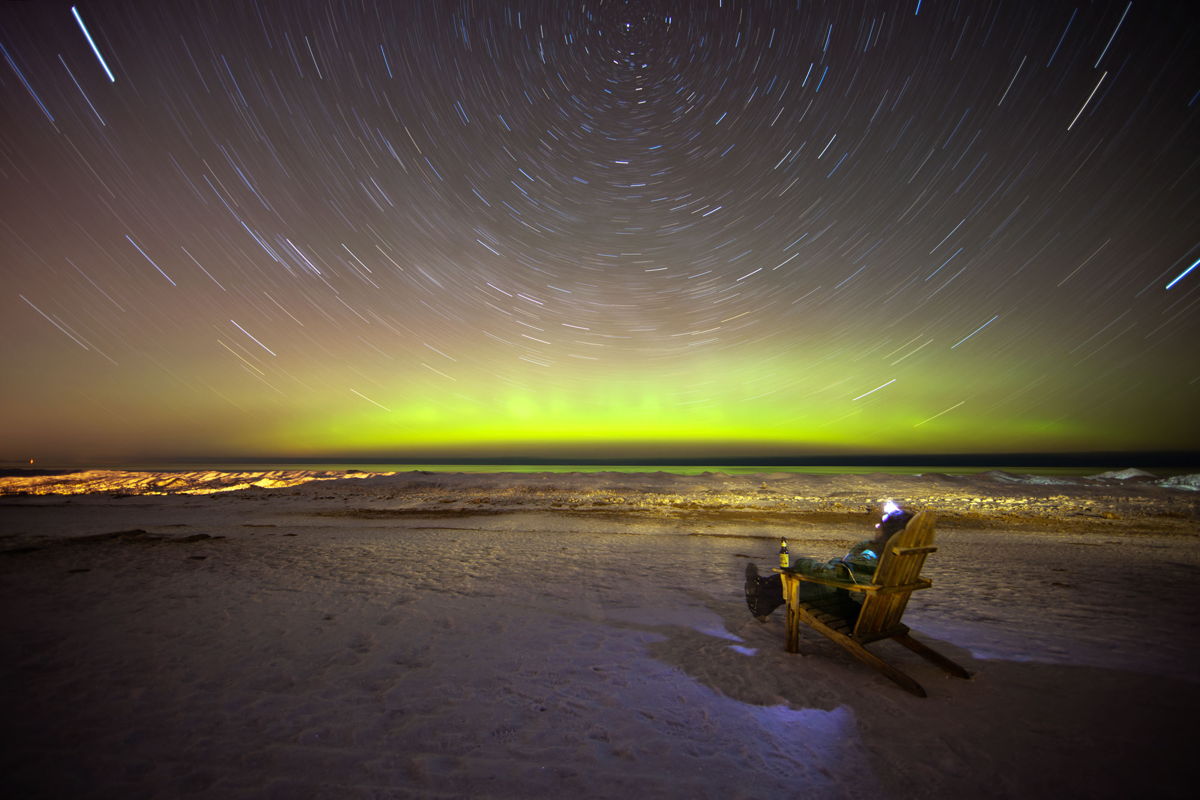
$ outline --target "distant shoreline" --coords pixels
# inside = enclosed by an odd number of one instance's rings
[[[93,470],[112,471],[185,473],[203,471],[225,472],[270,471],[311,471],[361,473],[426,472],[442,473],[517,474],[543,473],[554,474],[610,472],[635,474],[660,472],[678,475],[700,475],[706,473],[737,475],[765,473],[792,473],[804,475],[918,475],[927,474],[970,475],[994,471],[1043,476],[1081,477],[1135,467],[1159,477],[1169,477],[1200,472],[1200,466],[1179,464],[1132,464],[1124,461],[1074,465],[994,463],[982,464],[955,464],[920,462],[898,464],[812,464],[646,463],[492,463],[472,462],[454,463],[406,462],[400,463],[289,461],[226,461],[222,462],[150,462],[129,464],[32,467],[0,467],[0,477],[32,477],[62,475]]]
[[[385,524],[411,518],[437,520],[541,513],[590,521],[637,519],[687,526],[821,526],[872,515],[891,498],[914,508],[933,508],[947,527],[1196,535],[1196,520],[1200,518],[1200,474],[1167,477],[1139,469],[1099,472],[1094,468],[1073,468],[1050,476],[994,470],[954,475],[939,467],[919,475],[871,466],[852,473],[841,467],[739,471],[729,467],[649,472],[643,466],[624,473],[610,467],[566,466],[553,473],[541,465],[519,472],[498,464],[491,470],[450,472],[451,468],[386,471],[314,470],[208,470],[146,471],[94,470],[68,474],[0,478],[0,505],[6,510],[63,503],[86,503],[89,507],[137,508],[143,503],[175,505],[200,495],[235,497],[239,503],[252,500],[275,513],[299,513],[327,520],[362,520]]]

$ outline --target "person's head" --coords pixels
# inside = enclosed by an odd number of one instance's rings
[[[876,541],[883,544],[894,534],[905,528],[909,521],[914,515],[890,500],[884,507],[884,513],[881,522],[876,525]]]

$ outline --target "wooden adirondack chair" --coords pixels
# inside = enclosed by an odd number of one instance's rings
[[[858,659],[875,668],[908,691],[920,697],[926,697],[926,691],[912,678],[866,649],[865,644],[885,639],[893,639],[957,677],[969,679],[970,675],[964,668],[911,637],[901,619],[911,592],[931,587],[931,580],[919,576],[926,557],[937,549],[933,546],[935,514],[925,511],[914,516],[904,529],[894,534],[883,549],[872,583],[856,583],[852,580],[830,580],[776,568],[782,577],[786,605],[787,651],[798,652],[800,623],[804,623],[843,647]],[[811,601],[799,599],[799,588],[803,581],[865,594],[861,606],[844,592],[832,593]]]

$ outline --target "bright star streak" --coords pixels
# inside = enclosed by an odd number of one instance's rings
[[[1072,121],[1068,126],[1067,130],[1070,131],[1094,96],[1101,84],[1108,74],[1106,70],[1102,75],[1098,82],[1075,116]]]
[[[919,427],[961,406],[964,405],[965,401],[960,401],[960,402],[922,421],[915,424],[914,427]]]
[[[1165,286],[1166,291],[1170,289],[1187,275],[1200,264],[1200,259],[1197,259],[1196,261]]]
[[[273,356],[278,355],[271,350],[234,320],[230,319],[229,321],[237,327],[240,331]]]
[[[55,122],[55,119],[23,74],[12,57],[4,46],[0,43],[0,49],[10,67],[18,77],[28,92],[38,105],[51,123]]]
[[[966,341],[989,325],[997,319],[999,315],[995,315],[990,319],[970,334],[957,342],[956,344],[952,345],[950,349],[954,349]]]
[[[856,401],[876,392],[885,387],[895,382],[897,379],[894,378],[883,384],[857,397],[853,398],[851,402]]]
[[[350,391],[354,394],[372,404],[390,413],[391,409],[388,408],[366,396],[354,389],[350,387]]]
[[[1130,0],[1125,9],[1113,32],[1097,60],[1096,61],[1093,68],[1097,68],[1104,57],[1116,36],[1128,13],[1132,5],[1132,1]]]
[[[99,113],[84,90],[75,77],[73,73],[67,65],[61,54],[58,57],[64,68],[91,109],[101,123],[106,126],[107,124],[103,118]]]
[[[177,286],[176,282],[144,251],[130,235],[126,234],[125,237],[138,251],[145,259],[155,267],[172,286]]]
[[[115,82],[115,78],[98,48],[75,6],[72,6],[71,11],[95,54],[109,78],[110,82]]]
[[[27,304],[64,334],[85,350],[91,349],[79,339],[51,317],[43,311],[31,301],[23,295],[17,295]]]

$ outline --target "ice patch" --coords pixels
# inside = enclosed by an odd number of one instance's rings
[[[1180,489],[1195,491],[1200,490],[1200,473],[1196,474],[1174,476],[1154,482],[1160,487]]]
[[[705,627],[693,626],[694,630],[705,635],[723,639],[736,642],[741,642],[745,640],[723,629],[711,627]]]
[[[1091,476],[1088,478],[1097,479],[1126,480],[1138,479],[1155,478],[1156,476],[1149,472],[1135,468],[1128,468],[1122,470],[1106,472]]]
[[[980,477],[1000,482],[1028,485],[1076,485],[1078,481],[1071,479],[1025,474],[1015,474],[1000,470],[994,470],[983,473]]]

